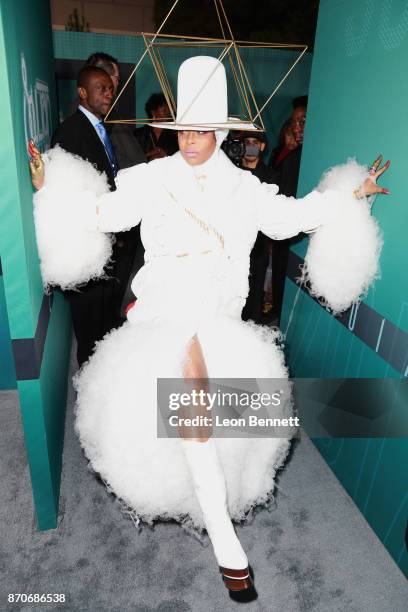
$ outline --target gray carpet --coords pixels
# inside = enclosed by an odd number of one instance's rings
[[[260,511],[250,525],[238,528],[238,533],[254,568],[258,599],[248,604],[232,602],[223,586],[208,540],[202,544],[175,524],[159,524],[154,529],[144,528],[139,532],[123,514],[113,496],[109,495],[88,469],[74,432],[72,410],[73,396],[71,388],[67,416],[59,528],[48,532],[36,531],[16,392],[0,393],[0,468],[2,503],[0,509],[1,530],[0,557],[0,610],[36,610],[148,612],[223,611],[230,610],[304,612],[402,612],[407,609],[408,588],[405,578],[307,437],[295,442],[290,459],[280,474],[275,507]],[[66,604],[7,604],[7,596],[9,592],[40,593],[66,593]]]

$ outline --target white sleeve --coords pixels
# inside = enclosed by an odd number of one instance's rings
[[[330,216],[329,207],[335,205],[338,195],[332,192],[321,193],[314,191],[303,198],[298,199],[277,194],[277,186],[261,183],[256,189],[256,202],[258,225],[258,229],[271,238],[279,240],[292,237],[302,232],[307,233],[315,231],[318,227],[325,224]]]
[[[353,195],[353,191],[360,186],[368,176],[367,169],[352,160],[345,164],[335,167],[326,173],[316,189],[305,197],[298,200],[275,194],[277,190],[263,184],[256,188],[256,203],[259,229],[272,238],[281,239],[290,237],[302,232],[311,233],[302,276],[303,280],[308,282],[311,294],[323,300],[335,313],[339,313],[366,295],[369,287],[379,275],[379,261],[382,244],[381,232],[376,221],[371,215],[370,205],[366,199],[356,200]]]
[[[119,171],[115,179],[116,187],[116,191],[106,193],[96,197],[92,205],[94,209],[89,219],[91,228],[101,232],[118,232],[127,230],[141,222],[143,216],[145,207],[152,189],[152,184],[148,165],[145,163]]]

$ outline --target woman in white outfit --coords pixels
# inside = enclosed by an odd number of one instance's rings
[[[249,255],[259,229],[273,239],[284,239],[302,232],[314,232],[306,260],[308,278],[313,294],[323,297],[336,312],[345,309],[365,291],[377,274],[381,237],[365,196],[385,191],[376,185],[376,179],[388,166],[379,169],[379,159],[370,172],[353,162],[326,176],[320,189],[299,200],[278,195],[276,186],[262,184],[251,174],[235,167],[219,148],[230,127],[241,127],[228,119],[225,69],[217,59],[202,56],[188,59],[179,69],[177,120],[164,126],[178,131],[180,151],[174,155],[118,172],[116,192],[109,193],[105,181],[90,165],[57,148],[45,155],[45,183],[42,160],[34,145],[30,144],[32,180],[38,191],[35,197],[36,227],[44,286],[59,285],[66,289],[101,274],[110,252],[110,238],[104,233],[122,231],[142,222],[141,236],[146,250],[145,264],[133,280],[132,289],[137,299],[124,325],[106,336],[74,379],[77,391],[76,427],[83,448],[95,471],[141,520],[175,519],[194,528],[207,530],[227,589],[238,591],[252,587],[247,558],[230,520],[242,520],[255,505],[265,503],[273,490],[275,472],[283,463],[290,445],[289,438],[214,438],[209,430],[181,430],[181,439],[157,438],[156,378],[184,378],[197,387],[196,379],[222,378],[288,378],[282,352],[276,343],[276,333],[239,319],[248,291]]]

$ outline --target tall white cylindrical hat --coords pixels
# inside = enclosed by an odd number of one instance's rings
[[[149,122],[150,126],[178,130],[189,130],[210,131],[218,129],[253,130],[257,129],[251,122],[228,117],[228,107],[227,80],[224,65],[216,58],[209,56],[195,56],[184,61],[179,68],[177,91],[177,110],[176,121]]]

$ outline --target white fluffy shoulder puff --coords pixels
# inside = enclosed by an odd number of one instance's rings
[[[305,266],[303,279],[309,282],[311,294],[320,299],[337,315],[365,296],[370,286],[379,275],[379,260],[383,241],[380,229],[377,222],[371,215],[370,205],[366,199],[358,200],[354,198],[353,191],[363,184],[368,175],[367,168],[358,164],[353,158],[345,164],[336,166],[325,173],[316,189],[321,192],[331,192],[329,204],[331,211],[329,221],[318,229],[311,237],[305,260]]]
[[[45,166],[45,182],[43,188],[34,195],[34,215],[37,241],[42,278],[45,290],[49,290],[50,286],[58,285],[64,290],[73,288],[104,274],[104,267],[111,257],[112,249],[112,236],[90,229],[90,222],[95,214],[96,196],[109,191],[105,175],[98,172],[90,163],[64,151],[58,146],[43,155]]]

